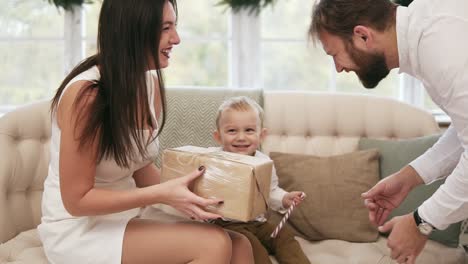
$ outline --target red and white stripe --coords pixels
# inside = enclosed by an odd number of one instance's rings
[[[294,200],[291,206],[290,206],[284,216],[280,222],[276,227],[274,231],[272,232],[271,237],[271,238],[275,238],[283,227],[286,222],[297,204],[296,203]],[[305,196],[305,193],[301,193],[301,198],[302,200]]]

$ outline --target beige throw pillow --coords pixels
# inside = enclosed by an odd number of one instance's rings
[[[307,195],[306,199],[296,207],[289,219],[289,224],[305,238],[311,240],[337,239],[354,242],[369,242],[376,241],[378,237],[378,230],[370,224],[367,210],[360,195],[376,184],[379,178],[379,154],[376,149],[354,152],[336,156],[326,157],[320,157],[307,155],[272,152],[270,156],[274,162],[279,179],[279,185],[287,191],[304,191]]]

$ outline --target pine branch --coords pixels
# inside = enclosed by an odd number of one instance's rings
[[[409,6],[407,5],[411,4],[412,0],[394,0],[395,3],[402,6]]]
[[[68,11],[72,10],[72,7],[76,5],[80,6],[84,4],[85,3],[90,4],[94,1],[90,0],[48,0],[49,3],[53,3],[57,8],[61,8],[60,7]]]
[[[250,13],[253,13],[258,15],[262,8],[274,3],[277,0],[222,0],[217,4],[220,5],[226,5],[230,7],[233,11],[233,12],[237,12],[241,10],[246,10]]]

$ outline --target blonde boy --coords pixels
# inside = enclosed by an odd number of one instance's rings
[[[267,131],[263,126],[263,109],[253,100],[244,96],[230,98],[222,103],[219,108],[216,123],[217,129],[214,133],[214,138],[220,145],[222,150],[269,159],[269,157],[257,150],[266,135]],[[219,219],[214,223],[224,228],[244,234],[250,240],[254,253],[255,263],[265,264],[270,263],[269,254],[274,254],[280,264],[295,264],[310,263],[291,231],[287,228],[283,228],[275,239],[269,236],[277,226],[269,221],[263,216],[259,216],[255,221],[247,222],[239,222]],[[283,213],[294,202],[301,203],[301,192],[297,191],[287,192],[278,186],[278,178],[276,174],[275,168],[273,168],[272,174],[269,205],[274,210]]]

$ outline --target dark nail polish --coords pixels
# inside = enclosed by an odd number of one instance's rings
[[[197,169],[200,171],[206,170],[205,169],[205,167],[203,166],[201,166]]]
[[[220,205],[224,204],[224,201],[220,201],[219,200],[218,205]]]
[[[193,217],[189,217],[192,219],[190,220],[195,220],[195,218]]]

